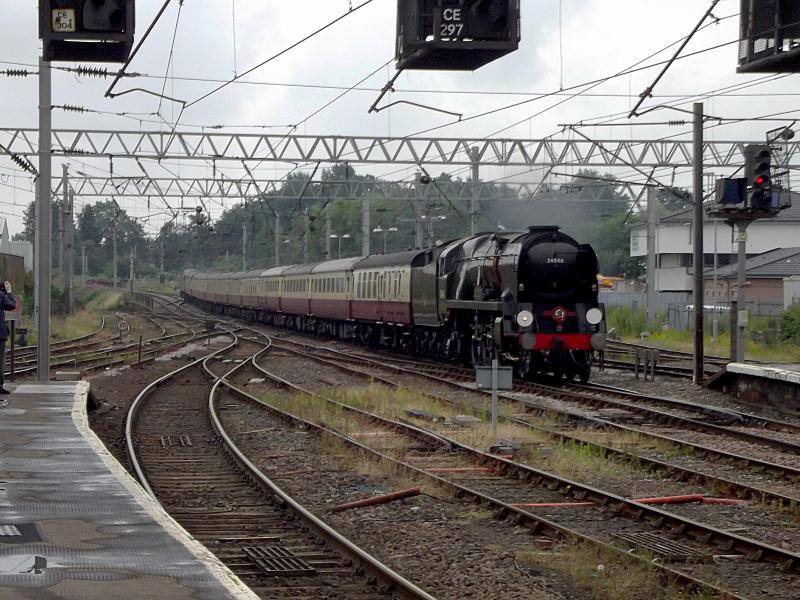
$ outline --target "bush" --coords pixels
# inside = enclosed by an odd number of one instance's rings
[[[800,345],[800,304],[795,304],[781,313],[781,337],[784,342]]]

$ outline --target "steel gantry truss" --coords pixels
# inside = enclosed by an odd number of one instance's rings
[[[103,157],[164,160],[216,160],[300,163],[402,164],[417,165],[474,165],[476,156],[480,166],[523,167],[581,166],[594,167],[689,167],[693,165],[691,140],[613,140],[553,139],[405,138],[356,136],[262,134],[203,132],[72,130],[63,129],[52,131],[53,156],[62,157]],[[744,148],[750,141],[706,141],[703,146],[704,166],[712,168],[736,167],[744,162]],[[0,128],[0,155],[33,156],[38,152],[37,129]],[[786,166],[800,166],[800,145],[789,142],[786,146]],[[471,148],[477,148],[477,155],[472,154]]]
[[[471,183],[456,182],[440,183],[438,187],[433,185],[418,185],[412,181],[358,180],[319,181],[307,186],[301,181],[213,178],[161,178],[113,176],[82,177],[74,176],[67,181],[76,197],[156,198],[167,199],[199,198],[223,200],[227,199],[247,201],[259,198],[261,194],[268,193],[270,198],[280,199],[327,200],[335,197],[356,199],[367,197],[391,200],[411,200],[421,197],[426,200],[445,199],[452,201],[470,200],[476,193],[479,199],[512,200],[534,196],[542,190],[542,184],[510,182],[480,182],[474,188]],[[602,199],[607,187],[600,183],[581,187],[581,193],[589,200]],[[637,195],[632,184],[619,184],[616,189],[633,197]],[[64,178],[53,179],[53,195],[62,194]]]

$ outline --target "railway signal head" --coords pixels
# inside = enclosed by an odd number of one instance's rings
[[[124,0],[86,0],[82,8],[81,20],[83,27],[86,31],[109,32],[123,33],[125,29],[125,19],[126,9]]]
[[[772,193],[771,162],[771,151],[768,145],[748,145],[745,150],[745,173],[749,194],[749,207],[758,210],[767,210],[771,207]]]

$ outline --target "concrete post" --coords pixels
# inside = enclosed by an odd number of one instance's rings
[[[738,232],[737,239],[738,244],[737,267],[737,307],[738,307],[736,323],[736,353],[735,358],[736,362],[741,362],[745,361],[748,318],[746,299],[746,247],[747,235],[746,230],[749,223],[746,221],[740,221],[736,223]]]
[[[647,296],[646,300],[647,304],[647,326],[652,330],[656,325],[656,247],[656,236],[657,214],[656,189],[651,186],[647,188],[647,270],[646,274]]]
[[[112,226],[112,240],[113,262],[113,286],[116,290],[118,286],[118,256],[117,237],[116,226]]]
[[[330,201],[329,202],[325,209],[325,260],[331,260],[332,256],[331,255],[332,215],[332,205]]]
[[[38,326],[37,363],[37,378],[39,382],[47,382],[50,377],[50,346],[51,280],[51,247],[52,225],[51,200],[51,163],[52,157],[51,142],[51,115],[52,97],[50,64],[40,57],[39,62],[39,128],[38,151],[39,167],[37,204],[38,208],[38,270],[36,282],[39,309],[36,315]]]
[[[694,119],[693,138],[694,228],[694,295],[694,357],[693,382],[697,385],[702,385],[704,380],[704,292],[703,288],[704,280],[704,242],[703,175],[703,102],[693,104]]]
[[[362,247],[362,256],[369,256],[371,252],[370,242],[371,240],[371,221],[370,217],[371,207],[370,197],[364,196],[361,201]]]
[[[242,271],[247,271],[247,225],[243,223],[242,228]],[[161,270],[163,274],[163,240],[162,243],[162,266]]]
[[[280,222],[280,216],[276,212],[275,217],[275,221],[274,232],[275,236],[274,247],[274,266],[280,266],[281,263],[280,258],[280,246],[281,242],[280,237],[281,237]]]

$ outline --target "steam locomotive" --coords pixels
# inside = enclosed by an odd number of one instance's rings
[[[588,381],[594,351],[605,348],[605,327],[603,309],[598,303],[598,262],[594,250],[553,227],[531,227],[525,232],[482,233],[427,249],[235,273],[205,273],[190,269],[182,275],[182,293],[185,299],[211,311],[322,336],[354,340],[360,344],[398,349],[416,356],[481,365],[489,365],[494,357],[516,368],[518,376],[529,379],[543,373]]]

